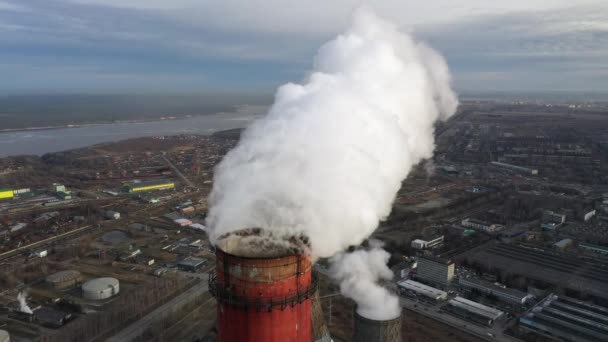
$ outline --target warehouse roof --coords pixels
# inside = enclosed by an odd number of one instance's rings
[[[522,299],[528,296],[528,294],[524,292],[520,291],[516,289],[502,287],[488,281],[474,277],[461,277],[458,283],[466,285],[467,282],[479,285],[480,286],[486,288],[486,289],[495,293],[500,293],[508,295],[515,297],[522,298]]]
[[[404,288],[408,290],[414,291],[421,294],[434,299],[438,299],[447,297],[447,293],[443,291],[412,280],[406,280],[398,283],[399,286]]]
[[[494,308],[469,300],[461,297],[457,297],[449,301],[451,305],[468,311],[490,319],[495,320],[502,316],[503,312]]]
[[[197,267],[205,263],[206,261],[205,259],[190,257],[178,262],[178,265],[188,266],[193,267]]]

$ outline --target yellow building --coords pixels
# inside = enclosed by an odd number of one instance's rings
[[[163,180],[153,181],[137,183],[133,183],[126,185],[126,191],[130,193],[134,192],[138,192],[156,190],[160,190],[173,189],[175,186],[174,182]]]
[[[13,190],[11,189],[0,189],[0,199],[12,199],[13,197]]]

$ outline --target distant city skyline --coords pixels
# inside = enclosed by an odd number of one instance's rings
[[[27,0],[0,0],[0,90],[0,94],[97,93],[155,93],[230,92],[271,93],[282,83],[301,80],[312,67],[312,59],[321,44],[345,28],[353,10],[366,1],[236,1],[206,2],[191,0]],[[368,6],[431,45],[445,56],[452,71],[455,87],[460,92],[545,91],[608,92],[608,5],[600,1],[522,0],[495,3],[479,0],[417,2],[413,1],[382,0],[368,2]]]

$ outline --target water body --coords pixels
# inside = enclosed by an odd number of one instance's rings
[[[223,113],[194,116],[171,120],[162,120],[142,122],[132,122],[92,125],[79,127],[38,130],[4,132],[0,133],[0,157],[20,155],[38,155],[84,147],[96,144],[110,142],[133,138],[153,136],[189,134],[210,134],[214,132],[229,129],[245,127],[265,111],[261,108],[257,106],[244,108],[234,113]]]

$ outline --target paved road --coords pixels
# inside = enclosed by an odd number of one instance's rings
[[[106,342],[119,342],[130,341],[139,336],[154,323],[173,313],[176,309],[185,305],[194,298],[204,292],[208,292],[208,285],[207,281],[201,281],[200,283],[194,286],[163,305],[162,305],[142,318],[127,327],[112,337],[106,340]],[[201,273],[201,277],[207,279]]]
[[[165,160],[165,161],[176,173],[188,186],[192,188],[196,188],[196,186],[188,179],[186,177],[169,159],[164,156],[161,157]]]

